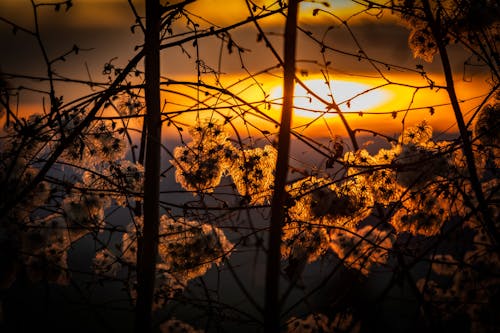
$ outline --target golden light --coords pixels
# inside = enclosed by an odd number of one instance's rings
[[[321,101],[308,93],[306,89],[300,85],[296,83],[294,101],[295,111],[295,115],[309,118],[313,118],[322,115],[326,117],[336,115],[333,110],[327,111],[327,106],[324,102],[332,103],[333,99],[338,104],[340,109],[345,112],[366,112],[371,110],[389,100],[392,96],[388,90],[374,89],[374,86],[367,84],[350,81],[336,80],[332,80],[328,82],[320,79],[304,80],[306,86],[323,100]],[[283,92],[281,85],[271,89],[270,98],[277,103],[281,103]]]
[[[349,16],[365,8],[364,6],[356,3],[350,0],[327,0],[329,1],[308,2],[304,2],[300,3],[300,19],[308,21],[316,21],[325,19],[329,16],[321,14],[318,10],[323,10],[331,12],[339,16]]]

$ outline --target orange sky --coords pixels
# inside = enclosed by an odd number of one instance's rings
[[[134,19],[126,0],[74,0],[72,8],[64,16],[54,12],[52,15],[66,24],[74,26],[94,26],[107,27],[128,24]],[[198,0],[186,8],[192,13],[198,15],[215,24],[226,25],[244,19],[249,16],[245,1],[231,0]],[[307,21],[312,19],[312,12],[314,8],[322,8],[334,10],[336,14],[346,17],[362,7],[348,0],[328,0],[323,2],[328,3],[329,7],[311,2],[304,2],[300,4],[301,19]],[[1,0],[0,7],[2,14],[13,19],[22,24],[32,24],[32,13],[29,0]],[[144,0],[132,0],[139,13],[143,13]],[[258,4],[269,4],[271,1],[259,0],[253,1]],[[177,3],[181,0],[170,0],[169,3]],[[278,21],[274,18],[266,22],[270,23]],[[321,14],[313,20],[321,19]],[[43,3],[57,2],[48,0]],[[60,11],[64,12],[64,5]]]
[[[449,104],[448,95],[444,89],[420,89],[413,95],[415,89],[395,84],[385,85],[383,79],[375,79],[344,77],[338,76],[331,83],[336,101],[340,106],[352,128],[361,128],[374,130],[389,135],[399,133],[403,127],[403,118],[407,127],[425,120],[431,124],[437,133],[446,131],[450,132],[456,131],[454,116]],[[293,123],[296,128],[310,136],[329,136],[330,132],[325,125],[325,120],[335,135],[346,135],[343,127],[337,115],[328,115],[322,114],[326,109],[324,104],[308,96],[300,86],[296,85],[296,93],[295,104],[299,107],[295,110]],[[266,79],[259,80],[263,89],[270,94],[267,100],[271,103],[270,108],[263,104],[263,92],[255,85],[243,91],[240,96],[247,101],[256,102],[262,112],[276,120],[279,120],[282,89],[280,79]],[[466,113],[472,110],[481,103],[483,94],[488,88],[486,81],[478,81],[472,82],[458,81],[456,85],[461,103],[462,111]],[[328,90],[322,79],[318,76],[311,76],[302,78],[304,83],[310,87],[319,95],[328,100]],[[166,110],[171,112],[188,108],[173,105],[177,103],[189,105],[195,104],[170,93],[164,95],[167,102]],[[259,129],[264,128],[272,133],[277,130],[269,122],[247,115],[247,120]],[[206,105],[214,108],[238,104],[233,100],[229,99],[229,103],[224,103],[222,99],[212,98],[207,100]],[[185,123],[192,123],[196,113],[189,113],[175,118]],[[406,83],[416,79],[410,75],[398,75],[396,81]],[[235,112],[221,108],[221,114],[234,117],[237,123],[243,123],[235,116]],[[354,97],[359,93],[374,87],[381,87],[358,97]],[[211,117],[213,111],[203,111],[200,117]],[[349,108],[344,102],[353,97]],[[250,108],[241,107],[242,111]],[[413,82],[418,85],[418,80]]]
[[[82,39],[82,48],[89,47],[90,51],[57,64],[57,72],[86,80],[89,74],[96,80],[103,80],[102,64],[115,56],[114,64],[123,65],[134,54],[133,47],[141,43],[140,34],[131,35],[130,26],[135,20],[125,0],[82,0],[75,3],[68,13],[43,11],[42,20],[46,38],[51,50],[65,50],[72,47],[74,39]],[[353,128],[366,128],[392,134],[401,131],[403,116],[407,126],[426,118],[438,131],[447,130],[454,122],[453,114],[447,104],[448,100],[444,90],[421,89],[413,96],[415,89],[391,84],[352,100],[350,109],[346,104],[340,105]],[[439,61],[428,64],[413,58],[407,44],[408,30],[386,15],[380,22],[370,16],[360,16],[350,22],[366,53],[380,60],[414,69],[419,64],[425,65],[430,78],[438,84],[443,84]],[[347,57],[335,52],[327,52],[326,56],[331,63],[328,67],[335,100],[338,104],[365,89],[370,89],[386,83],[366,61],[360,62],[354,57]],[[336,26],[326,40],[329,45],[355,54],[359,49],[337,21],[322,13],[316,16],[311,15],[314,8],[328,9],[345,19],[360,8],[349,4],[349,0],[329,1],[330,7],[312,3],[303,3],[301,9],[301,26],[312,31],[319,37],[331,25]],[[241,69],[241,60],[236,54],[227,54],[219,39],[211,38],[198,42],[199,51],[205,64],[215,69],[221,61],[221,85],[227,86],[249,75]],[[249,17],[244,1],[199,0],[186,8],[193,14],[202,16],[204,20],[220,26],[227,25]],[[299,34],[297,74],[326,100],[328,96],[320,71],[324,69],[318,46]],[[256,42],[257,31],[253,25],[232,31],[233,40],[252,51],[242,54],[249,73],[256,73],[278,63],[263,44]],[[249,102],[263,101],[265,94],[269,94],[268,101],[274,98],[279,103],[281,81],[279,69],[255,77],[255,83],[247,80],[230,89]],[[191,58],[187,57],[180,48],[164,51],[162,61],[163,74],[167,77],[178,80],[196,81],[195,48],[189,43],[184,46]],[[9,36],[7,42],[13,41],[12,48],[0,55],[3,71],[43,73],[43,64],[36,64],[33,51],[17,50],[9,28],[0,24],[0,36]],[[485,77],[480,74],[474,76],[472,82],[463,81],[463,63],[467,56],[460,48],[452,47],[450,52],[454,67],[459,99],[466,100],[486,94],[488,87]],[[314,120],[318,113],[296,110],[294,125],[299,127],[309,123],[305,130],[310,136],[330,136],[325,124],[325,119],[335,134],[345,134],[337,116]],[[13,0],[1,0],[0,14],[29,27],[32,21],[29,1]],[[427,81],[420,75],[404,70],[394,70],[383,72],[391,81],[424,87]],[[283,26],[283,17],[263,21],[263,27],[271,33],[269,38],[277,50],[281,50]],[[65,93],[65,101],[93,91],[87,86],[82,87],[59,84],[58,88]],[[313,109],[320,112],[325,110],[324,105],[315,101],[308,102],[308,97],[299,89],[296,101],[300,107]],[[166,94],[168,112],[183,109],[176,102],[192,107],[194,103],[172,94]],[[19,111],[28,113],[41,109],[41,97],[31,99],[26,97]],[[268,110],[263,103],[259,106],[264,113],[279,120],[279,105],[274,105]],[[468,112],[482,101],[478,97],[463,104],[463,113]],[[255,126],[267,126],[271,132],[275,127],[255,118]],[[213,82],[213,75],[206,73],[200,78],[205,82]],[[177,119],[192,123],[193,112]],[[215,98],[206,102],[212,106],[225,105]],[[134,1],[140,13],[143,5],[141,1]],[[434,115],[430,115],[430,106],[434,106]],[[410,105],[417,110],[406,112]],[[209,24],[199,18],[201,26]],[[186,29],[182,24],[175,29]],[[59,34],[68,30],[68,36]],[[398,111],[394,119],[392,111]]]

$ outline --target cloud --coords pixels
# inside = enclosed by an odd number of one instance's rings
[[[133,24],[135,20],[128,4],[127,1],[113,0],[74,0],[71,7],[60,6],[58,10],[53,6],[42,6],[38,7],[38,14],[42,24],[47,28],[64,26],[71,27],[82,27],[86,28],[93,27],[110,27],[119,26],[125,24]],[[2,0],[0,3],[0,10],[1,16],[8,18],[13,21],[28,28],[33,28],[34,14],[32,6],[29,1],[12,0]],[[44,3],[52,3],[48,1]]]

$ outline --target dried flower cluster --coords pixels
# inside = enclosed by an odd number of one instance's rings
[[[409,46],[415,56],[431,63],[434,56],[438,51],[438,43],[445,45],[459,42],[472,49],[476,48],[480,49],[485,44],[497,39],[499,35],[498,26],[498,16],[500,9],[497,2],[492,0],[461,0],[427,1],[430,10],[426,11],[422,0],[399,0],[394,8],[400,12],[403,19],[407,22],[411,29],[409,40]],[[430,13],[433,17],[434,23],[439,32],[441,40],[436,40],[429,18]]]
[[[351,314],[347,313],[348,314],[338,313],[332,320],[325,315],[320,313],[313,313],[304,318],[298,318],[292,317],[287,320],[287,333],[324,333],[347,332],[353,323],[353,318]]]
[[[198,192],[213,192],[214,188],[220,183],[222,176],[227,175],[231,176],[238,192],[250,203],[263,203],[269,200],[274,179],[274,170],[276,158],[276,150],[270,146],[245,150],[237,150],[229,140],[229,136],[222,126],[213,121],[209,121],[203,124],[200,123],[189,130],[193,140],[184,147],[176,147],[174,151],[174,158],[171,162],[176,168],[176,180],[186,190]]]
[[[183,290],[189,281],[205,274],[211,266],[221,264],[226,257],[230,255],[234,245],[226,237],[222,230],[212,225],[194,221],[189,221],[182,218],[174,219],[162,214],[160,221],[160,238],[158,250],[157,275],[156,281],[157,285],[155,293],[156,305],[159,306],[175,293]],[[130,224],[127,228],[127,233],[123,234],[122,247],[122,259],[131,264],[136,263],[137,251],[137,238],[142,228],[142,219],[136,219],[136,224]]]

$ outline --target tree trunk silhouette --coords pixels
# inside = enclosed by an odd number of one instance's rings
[[[139,237],[137,264],[137,294],[135,332],[150,332],[152,328],[152,306],[155,280],[156,262],[158,247],[159,209],[160,157],[161,147],[160,80],[160,0],[146,0],[145,62],[145,93],[147,114],[145,118],[147,131],[144,192],[144,219],[143,230]]]
[[[490,215],[488,208],[481,186],[477,170],[471,142],[468,130],[463,117],[455,89],[453,75],[450,62],[441,28],[436,20],[440,20],[440,17],[434,18],[429,0],[424,0],[422,3],[428,22],[437,45],[446,81],[446,89],[453,109],[460,135],[461,140],[463,144],[463,152],[467,162],[467,166],[472,187],[478,202],[478,207],[481,214],[484,226],[493,241],[498,245],[500,242],[500,235],[495,226],[495,224]]]
[[[266,270],[265,311],[264,318],[265,332],[279,332],[280,323],[279,285],[280,273],[280,260],[281,256],[280,252],[282,228],[285,217],[285,203],[286,197],[285,188],[288,169],[288,162],[290,146],[290,130],[293,107],[295,69],[296,37],[298,4],[298,0],[291,0],[288,4],[288,11],[285,30],[284,53],[284,92],[281,122],[279,134],[278,153],[275,173],[274,191],[272,199],[271,217]]]

